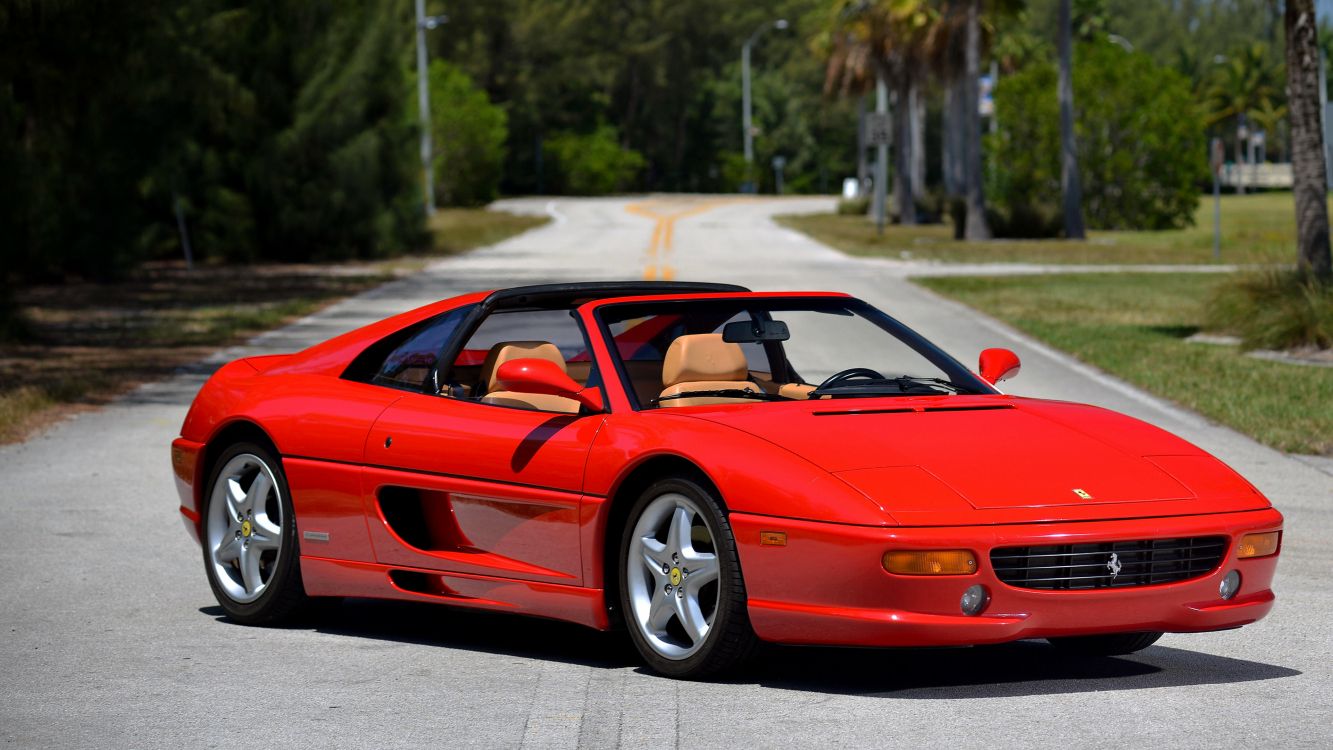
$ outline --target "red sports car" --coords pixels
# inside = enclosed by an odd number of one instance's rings
[[[626,282],[534,286],[454,297],[362,328],[295,354],[246,358],[222,367],[200,391],[171,450],[185,524],[201,545],[207,578],[228,617],[247,624],[282,621],[317,597],[376,597],[435,602],[555,618],[602,629],[624,625],[649,666],[670,676],[700,677],[734,666],[761,641],[854,646],[945,646],[1041,638],[1082,654],[1124,654],[1147,647],[1163,633],[1228,629],[1254,622],[1269,612],[1283,518],[1252,485],[1208,453],[1153,426],[1101,408],[1005,395],[993,385],[1018,371],[1019,359],[1007,350],[987,349],[975,374],[924,338],[865,302],[837,293],[756,293],[730,285]]]

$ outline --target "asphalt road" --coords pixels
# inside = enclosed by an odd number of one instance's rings
[[[99,412],[79,415],[22,444],[0,448],[0,737],[5,747],[610,747],[843,745],[912,747],[1333,747],[1333,577],[1326,546],[1333,537],[1333,467],[1276,453],[1070,360],[904,281],[917,265],[849,259],[770,222],[771,213],[827,207],[828,201],[653,198],[630,200],[511,201],[507,208],[554,215],[546,227],[363,295],[216,358],[292,350],[394,312],[463,291],[556,280],[662,277],[741,282],[758,289],[837,289],[860,295],[925,333],[967,362],[988,345],[1013,347],[1025,362],[1011,392],[1098,403],[1148,419],[1214,452],[1257,484],[1288,517],[1275,614],[1250,628],[1216,634],[1170,635],[1135,657],[1064,663],[1038,642],[972,649],[885,651],[775,648],[732,681],[710,684],[673,682],[643,671],[624,635],[595,633],[572,625],[419,605],[351,601],[304,627],[251,629],[223,620],[206,584],[199,552],[180,526],[167,449],[207,368],[144,387]]]

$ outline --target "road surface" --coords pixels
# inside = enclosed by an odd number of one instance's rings
[[[1333,475],[1327,466],[1282,455],[1072,361],[904,280],[917,265],[848,258],[770,222],[773,213],[830,208],[832,201],[652,197],[627,199],[508,201],[510,210],[552,214],[551,224],[496,246],[446,261],[215,357],[292,350],[400,310],[463,291],[562,280],[666,278],[739,282],[757,289],[831,289],[849,291],[887,310],[969,363],[984,346],[1013,347],[1025,362],[1014,393],[1088,401],[1127,412],[1189,438],[1237,468],[1272,498],[1288,519],[1273,616],[1237,632],[1168,636],[1138,656],[1062,663],[1041,643],[970,649],[889,651],[775,648],[733,681],[711,684],[674,682],[644,672],[623,634],[601,634],[564,624],[410,604],[352,601],[305,627],[254,629],[223,620],[206,584],[199,553],[180,526],[167,449],[208,367],[139,389],[101,411],[79,415],[21,444],[0,448],[0,681],[0,741],[7,747],[709,747],[818,745],[922,747],[1333,747],[1333,604],[1329,541],[1333,536]]]

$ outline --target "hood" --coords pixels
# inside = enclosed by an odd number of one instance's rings
[[[1011,521],[1160,514],[1163,509],[1112,509],[1125,504],[1163,503],[1175,506],[1174,512],[1216,512],[1240,508],[1209,506],[1195,509],[1199,501],[1241,497],[1246,508],[1255,506],[1258,493],[1228,468],[1189,443],[1138,420],[1095,407],[1001,396],[945,397],[847,400],[764,405],[769,408],[706,409],[693,416],[728,425],[779,445],[824,468],[867,495],[899,520],[936,518],[940,512],[985,511]]]

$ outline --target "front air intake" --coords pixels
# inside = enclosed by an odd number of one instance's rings
[[[1220,536],[1183,538],[995,548],[990,555],[991,564],[1000,581],[1018,588],[1048,590],[1076,590],[1135,587],[1189,580],[1205,575],[1218,567],[1226,551],[1228,538]]]

